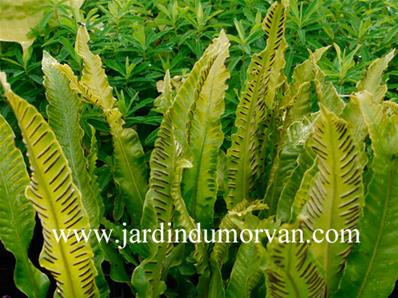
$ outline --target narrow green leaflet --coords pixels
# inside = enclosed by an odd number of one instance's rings
[[[29,183],[29,178],[21,152],[15,147],[14,138],[14,134],[5,119],[0,114],[0,151],[2,155],[0,162],[0,240],[8,251],[12,252],[15,257],[16,262],[14,274],[15,285],[26,295],[30,298],[36,298],[45,297],[49,286],[49,281],[46,275],[35,268],[29,259],[28,254],[29,245],[32,238],[35,225],[35,212],[32,206],[25,196],[24,192]]]
[[[398,114],[391,114],[386,105],[380,102],[378,98],[365,91],[356,95],[356,100],[358,101],[370,135],[374,155],[371,164],[371,178],[367,188],[363,217],[359,223],[360,235],[360,243],[355,246],[349,258],[340,288],[334,297],[387,297],[393,291],[395,283],[398,279],[398,237],[397,233],[398,229],[398,134]]]
[[[363,166],[359,159],[361,155],[360,151],[355,145],[347,123],[321,105],[321,112],[316,122],[313,134],[311,138],[311,146],[316,154],[318,171],[308,192],[309,199],[305,205],[299,217],[304,227],[313,233],[314,230],[319,229],[326,231],[333,229],[340,232],[344,229],[344,235],[349,235],[350,231],[356,228],[361,212],[361,206],[363,206],[363,187],[362,178]],[[334,243],[323,241],[319,243],[312,241],[310,247],[311,252],[324,270],[323,274],[327,287],[327,293],[332,293],[337,289],[338,281],[348,255],[353,244],[348,242],[347,238]]]

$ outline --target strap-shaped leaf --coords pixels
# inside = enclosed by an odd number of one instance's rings
[[[258,264],[251,266],[250,260],[244,265],[251,268],[251,277],[244,276],[248,273],[248,268],[240,268],[240,264],[248,260],[244,260],[248,252],[244,248],[238,261],[237,259],[231,274],[231,280],[225,293],[224,283],[221,273],[222,266],[227,260],[229,247],[230,248],[233,238],[228,237],[225,232],[236,231],[237,235],[244,229],[251,229],[268,228],[270,223],[273,223],[272,219],[261,220],[251,214],[254,211],[261,211],[268,207],[259,201],[248,201],[246,200],[239,203],[224,216],[219,226],[221,233],[222,241],[214,243],[209,262],[211,270],[209,286],[209,297],[224,297],[226,293],[228,298],[232,295],[241,296],[233,290],[240,286],[240,293],[250,293],[252,289],[261,276],[261,273],[264,269],[264,250],[261,243],[256,249],[258,256],[254,255],[249,256],[252,260],[257,258]],[[242,283],[247,283],[243,287]]]
[[[284,126],[286,127],[290,126],[293,122],[302,120],[304,117],[308,117],[312,110],[311,91],[311,82],[314,80],[316,72],[315,64],[320,60],[329,47],[324,47],[316,50],[312,53],[311,51],[308,59],[295,67],[292,77],[292,82],[289,87],[283,100],[282,107],[286,109],[286,113],[284,122]]]
[[[174,133],[174,129],[169,111],[164,116],[150,161],[151,171],[149,187],[145,203],[142,225],[147,228],[157,228],[161,222],[167,227],[167,223],[171,221],[174,208],[174,194],[175,182],[181,180],[182,171],[181,167],[187,166],[182,162],[181,147],[177,142]],[[136,268],[132,277],[132,282],[138,293],[139,297],[157,297],[162,294],[165,289],[165,285],[163,281],[164,274],[163,261],[169,250],[169,243],[151,244],[151,253],[150,257],[146,259]]]
[[[34,34],[31,34],[32,29],[41,21],[49,5],[54,3],[50,0],[2,0],[0,3],[0,41],[14,41],[21,44],[23,51],[23,57],[26,64],[27,61],[28,49],[34,40]],[[69,0],[62,3],[70,6],[75,16],[78,16],[78,10],[85,0]]]
[[[144,206],[144,211],[142,219],[142,227],[156,228],[161,223],[171,223],[175,204],[180,204],[175,207],[182,207],[178,198],[178,189],[182,174],[181,169],[187,167],[189,163],[183,162],[189,154],[188,147],[187,129],[190,121],[190,112],[193,105],[201,93],[211,68],[221,53],[225,53],[226,41],[225,35],[221,33],[206,50],[202,57],[194,66],[190,74],[178,91],[171,107],[165,114],[151,156],[150,163],[151,170],[149,187]],[[160,295],[164,290],[164,284],[163,280],[165,271],[162,261],[168,253],[170,245],[164,244],[155,245],[151,244],[151,256],[145,260],[135,271],[132,278],[133,284],[141,296],[145,295],[154,296]],[[182,213],[185,224],[191,225],[190,220],[184,210],[180,208],[178,212]]]
[[[78,91],[83,97],[87,101],[101,108],[110,127],[113,142],[114,152],[114,177],[116,182],[122,190],[125,205],[129,215],[134,225],[138,226],[141,219],[143,204],[147,187],[147,167],[145,163],[143,149],[136,131],[131,128],[124,128],[124,121],[121,113],[115,104],[115,100],[112,94],[112,89],[109,84],[99,56],[92,53],[88,47],[89,36],[85,26],[80,26],[78,31],[75,48],[77,53],[83,60],[84,66],[80,82],[78,82],[72,71],[68,69],[63,70],[71,82],[71,87]]]
[[[281,3],[275,2],[270,8],[264,23],[264,27],[268,35],[266,48],[258,54],[254,55],[248,69],[248,78],[246,84],[236,111],[236,122],[235,120],[236,131],[232,136],[232,143],[227,153],[228,191],[226,199],[227,207],[230,209],[239,202],[246,199],[250,199],[257,178],[262,176],[261,171],[265,152],[264,148],[266,140],[265,131],[267,110],[273,106],[275,94],[281,78],[281,71],[284,65],[283,53],[285,48],[284,35],[286,12],[287,8]]]
[[[80,125],[81,102],[75,90],[71,90],[69,80],[61,69],[68,67],[60,64],[46,52],[43,53],[42,67],[44,74],[44,84],[46,91],[46,97],[49,103],[47,108],[48,118],[48,122],[61,146],[72,172],[73,180],[76,186],[81,192],[81,196],[84,207],[89,217],[91,228],[99,228],[100,220],[104,208],[101,196],[95,182],[88,172],[88,162],[81,147],[83,139],[83,131]],[[109,290],[103,274],[101,270],[101,264],[103,260],[103,254],[96,239],[90,237],[90,243],[95,254],[95,265],[99,273],[96,279],[100,292],[105,296],[109,295]]]
[[[191,111],[192,119],[189,126],[188,137],[192,163],[193,167],[186,170],[183,181],[184,189],[183,196],[191,216],[205,228],[211,227],[213,222],[214,214],[214,205],[217,197],[218,185],[218,173],[217,171],[219,150],[223,142],[224,136],[222,131],[221,116],[224,111],[224,92],[227,87],[226,80],[230,77],[224,63],[228,55],[228,49],[229,43],[224,31],[219,36],[220,49],[219,53],[208,72],[207,76],[200,91],[198,98],[194,103]]]
[[[73,182],[71,171],[60,145],[57,140],[54,133],[36,108],[12,92],[4,74],[0,72],[0,77],[7,99],[15,114],[26,146],[32,172],[30,184],[26,189],[26,195],[31,201],[41,221],[43,229],[44,243],[40,258],[40,264],[52,274],[57,283],[57,294],[62,297],[95,297],[99,295],[95,282],[96,271],[93,264],[93,253],[89,244],[83,241],[79,242],[72,232],[67,241],[57,241],[54,236],[53,230],[60,231],[60,229],[89,229],[89,219],[83,207],[80,196],[80,192]]]
[[[157,88],[160,93],[160,94],[154,101],[154,110],[162,114],[165,114],[172,104],[174,96],[173,95],[173,87],[171,81],[170,71],[168,69],[166,72],[163,80],[157,82]]]
[[[281,134],[281,138],[278,143],[277,154],[273,162],[268,183],[267,191],[264,197],[266,202],[270,205],[270,211],[272,215],[275,212],[278,206],[278,202],[286,182],[297,165],[299,156],[305,148],[305,144],[311,132],[312,124],[308,118],[303,120],[294,122]],[[296,177],[300,179],[300,176]]]
[[[188,137],[187,130],[192,118],[192,114],[191,112],[203,89],[206,81],[209,75],[210,69],[219,55],[224,55],[228,43],[225,34],[222,30],[219,37],[214,39],[205,51],[201,58],[196,62],[187,78],[178,90],[170,110],[171,116],[175,130],[176,139],[187,152],[187,145]]]
[[[305,171],[303,176],[298,176],[301,178],[301,182],[300,187],[297,191],[290,209],[290,218],[289,222],[296,222],[298,216],[309,199],[308,192],[309,194],[310,189],[314,184],[316,175],[318,171],[317,165],[317,161],[313,160],[313,164],[310,168]]]
[[[267,275],[267,297],[292,297],[299,298],[314,297],[312,298],[324,297],[325,283],[315,264],[309,255],[308,243],[280,243],[277,238],[267,247],[269,252],[270,260]],[[288,230],[295,227],[290,225],[284,225],[280,228]]]
[[[373,159],[370,165],[371,178],[367,188],[364,211],[359,226],[361,242],[355,246],[349,258],[340,288],[334,297],[387,297],[393,291],[395,282],[398,278],[398,244],[397,240],[398,222],[398,120],[397,114],[390,114],[386,106],[379,99],[377,94],[375,98],[369,93],[365,92],[355,95],[356,99],[359,103],[372,143]]]
[[[265,255],[258,251],[258,246],[253,243],[249,243],[245,244],[241,244],[238,251],[228,284],[226,291],[226,296],[231,298],[236,297],[249,297],[253,290],[264,275],[265,267]]]
[[[195,220],[190,216],[184,200],[181,193],[181,187],[182,171],[186,168],[191,168],[192,164],[186,160],[182,159],[179,163],[185,166],[179,166],[178,169],[180,172],[175,177],[176,179],[173,184],[171,189],[176,213],[175,214],[175,220],[176,226],[181,227],[187,231],[187,233],[193,230],[197,227]],[[200,241],[201,242],[195,243],[195,250],[194,255],[196,262],[196,266],[198,274],[204,274],[207,269],[208,271],[209,266],[207,258],[207,248],[204,242]]]
[[[83,137],[83,131],[80,125],[81,102],[77,94],[69,87],[69,80],[61,70],[64,66],[60,64],[45,51],[43,55],[42,67],[44,74],[44,85],[46,89],[46,97],[49,103],[47,108],[48,118],[48,122],[55,134],[61,146],[71,168],[74,182],[78,189],[81,191],[83,204],[90,218],[90,223],[93,228],[98,228],[103,204],[99,193],[96,193],[89,175],[87,161],[81,146]]]
[[[8,251],[12,252],[16,261],[14,275],[15,284],[26,296],[36,298],[45,297],[48,289],[49,283],[47,276],[34,267],[28,257],[28,251],[31,238],[32,239],[35,223],[35,212],[31,204],[26,198],[24,194],[25,189],[29,183],[29,178],[21,152],[15,146],[14,139],[14,135],[10,127],[4,118],[0,114],[0,150],[1,154],[0,165],[0,240]]]
[[[305,205],[300,216],[304,226],[312,232],[316,229],[327,231],[333,229],[338,231],[355,229],[359,219],[363,202],[363,189],[362,178],[363,166],[359,159],[361,152],[355,145],[351,133],[346,122],[321,106],[321,111],[316,123],[311,141],[311,145],[316,154],[317,166],[319,170],[308,193],[309,199]],[[324,276],[327,286],[327,292],[331,293],[336,289],[340,274],[342,270],[352,245],[345,240],[339,239],[341,241],[334,243],[323,241],[319,243],[311,242],[311,250],[324,271]]]
[[[295,67],[292,77],[292,84],[288,86],[285,94],[280,105],[277,107],[276,112],[280,114],[276,116],[279,120],[278,131],[273,131],[273,133],[278,135],[277,149],[272,164],[267,184],[267,188],[264,199],[270,207],[270,213],[273,215],[277,208],[279,198],[286,181],[297,163],[295,162],[303,148],[304,143],[309,134],[308,132],[309,122],[305,119],[309,118],[312,111],[311,88],[315,73],[314,68],[314,64],[321,59],[328,47],[317,49],[314,53],[310,53],[310,57],[301,64]],[[298,126],[303,126],[301,130]]]

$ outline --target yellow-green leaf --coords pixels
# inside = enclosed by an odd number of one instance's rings
[[[63,229],[88,230],[90,226],[88,217],[81,201],[80,191],[73,182],[72,174],[65,156],[51,128],[34,106],[18,96],[11,90],[4,73],[0,73],[0,79],[8,102],[13,110],[18,122],[28,154],[32,172],[29,186],[26,189],[26,195],[31,201],[40,219],[43,229],[44,244],[40,257],[40,264],[52,274],[57,283],[57,295],[64,297],[98,297],[98,290],[94,280],[97,274],[93,262],[93,252],[89,244],[82,241],[78,242],[74,233],[70,234],[67,240],[56,241],[55,232],[59,233]]]
[[[35,212],[32,206],[25,196],[24,192],[29,183],[29,178],[21,152],[15,146],[14,139],[14,135],[10,127],[4,118],[0,114],[0,150],[1,154],[0,165],[0,240],[6,249],[14,254],[16,260],[14,274],[14,280],[17,287],[26,295],[31,298],[36,298],[45,297],[48,289],[49,283],[47,276],[36,268],[29,259],[28,254],[29,245],[32,238],[35,225]]]
[[[236,122],[235,120],[236,131],[232,136],[232,143],[227,153],[227,169],[228,191],[225,199],[227,204],[228,210],[232,208],[240,201],[253,198],[252,192],[254,188],[256,180],[262,177],[263,173],[263,166],[265,158],[265,148],[267,140],[266,135],[266,117],[268,110],[273,107],[276,93],[282,78],[282,70],[284,66],[284,50],[286,46],[284,40],[285,21],[287,10],[286,6],[275,1],[270,8],[264,22],[264,27],[268,37],[266,48],[260,53],[253,56],[248,71],[248,78],[236,111]]]
[[[363,217],[359,223],[360,237],[361,242],[355,246],[349,258],[339,290],[334,297],[387,297],[391,294],[398,279],[398,234],[398,157],[398,115],[390,112],[387,102],[381,102],[377,94],[373,95],[365,91],[355,95],[355,100],[357,100],[364,118],[371,140],[371,144],[373,152],[373,159],[370,165],[370,179],[367,189]]]
[[[218,185],[218,173],[217,171],[219,151],[224,139],[221,122],[221,117],[224,111],[224,93],[227,87],[226,80],[230,77],[225,65],[225,61],[228,56],[228,50],[229,42],[224,32],[221,32],[219,37],[220,49],[220,53],[214,61],[209,70],[199,94],[198,98],[194,103],[191,112],[192,121],[189,123],[188,136],[188,140],[193,166],[185,171],[183,182],[184,186],[183,196],[191,216],[205,228],[211,227],[213,223],[214,213],[214,205],[217,197]]]
[[[321,105],[321,111],[316,123],[311,141],[311,145],[316,154],[317,165],[318,171],[308,192],[309,198],[298,218],[303,224],[305,228],[312,232],[318,228],[325,232],[332,229],[338,231],[355,229],[359,220],[364,194],[362,179],[363,165],[360,161],[361,152],[355,144],[347,123]],[[352,245],[345,240],[340,240],[334,244],[327,241],[311,242],[310,250],[324,270],[324,276],[327,286],[327,292],[331,293],[336,290],[340,275]]]

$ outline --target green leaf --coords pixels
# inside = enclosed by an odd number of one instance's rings
[[[175,185],[176,181],[181,181],[182,169],[186,164],[182,162],[181,147],[176,140],[169,110],[164,116],[150,161],[151,170],[149,188],[144,207],[144,212],[142,222],[142,226],[146,228],[158,228],[162,222],[167,228],[167,223],[171,222],[174,207]],[[136,290],[139,297],[157,297],[163,293],[165,289],[163,261],[169,250],[170,243],[160,243],[158,244],[150,243],[151,253],[150,257],[144,260],[135,270],[132,277],[132,283]]]
[[[91,52],[88,44],[90,39],[86,27],[81,25],[78,30],[75,46],[75,51],[82,59],[84,63],[80,85],[90,93],[90,96],[86,96],[86,100],[106,111],[110,110],[114,107],[115,99],[112,94],[112,89],[109,84],[105,71],[102,66],[101,58],[97,55],[95,55]]]
[[[303,119],[305,120],[293,122],[286,130],[278,144],[278,148],[279,152],[273,162],[270,175],[268,182],[268,188],[265,196],[265,200],[270,206],[271,212],[271,213],[275,212],[271,208],[272,205],[275,209],[280,208],[279,202],[281,194],[290,176],[296,167],[298,162],[298,159],[302,152],[305,148],[305,144],[311,132],[312,123],[307,119]],[[286,202],[282,202],[283,205]],[[298,178],[302,176],[297,176]]]
[[[307,169],[302,177],[300,187],[297,191],[292,204],[291,209],[290,222],[295,222],[298,216],[301,212],[305,204],[308,202],[309,198],[308,194],[311,188],[314,184],[316,175],[318,171],[317,165],[317,161],[315,159],[313,164],[308,170]]]
[[[7,81],[4,73],[0,73],[0,79],[8,102],[12,108],[18,121],[27,151],[32,171],[30,183],[25,192],[26,196],[30,199],[40,219],[43,229],[44,244],[40,257],[40,265],[47,269],[53,276],[57,283],[57,294],[64,297],[98,297],[98,290],[95,283],[96,271],[93,262],[93,252],[89,244],[83,241],[79,242],[73,233],[69,236],[67,241],[57,241],[53,231],[58,232],[62,229],[89,230],[89,219],[81,201],[80,190],[74,185],[71,171],[66,158],[53,132],[41,114],[37,111],[35,107],[13,93]]]
[[[292,83],[286,93],[284,100],[284,105],[287,110],[286,113],[284,127],[288,127],[295,121],[301,120],[305,117],[308,117],[312,111],[311,92],[311,83],[315,78],[316,68],[314,65],[321,59],[323,55],[330,47],[324,47],[310,53],[310,57],[307,60],[295,67],[292,77]]]
[[[325,283],[315,264],[309,255],[308,243],[285,243],[275,240],[267,248],[270,260],[267,272],[267,297],[316,297],[324,297]],[[290,230],[296,226],[287,225],[283,225],[280,229]]]
[[[350,255],[340,287],[335,297],[387,297],[393,290],[398,277],[398,243],[397,239],[398,221],[398,136],[398,114],[390,114],[386,104],[381,103],[378,98],[367,92],[361,92],[355,97],[358,102],[367,126],[372,143],[373,159],[370,165],[371,178],[367,188],[364,211],[359,226],[361,242],[354,247],[353,251]]]
[[[206,82],[212,65],[225,59],[225,50],[227,43],[224,33],[221,33],[206,50],[202,57],[194,66],[190,74],[179,89],[171,107],[164,116],[150,161],[151,170],[149,187],[144,206],[144,211],[142,219],[142,227],[156,228],[162,223],[166,225],[171,222],[175,206],[180,217],[179,221],[189,228],[194,223],[181,202],[180,185],[183,168],[191,167],[191,163],[187,159],[190,154],[188,147],[187,127],[190,121],[190,111],[192,106],[198,99],[202,89],[207,86]],[[150,243],[151,256],[145,259],[134,272],[132,279],[133,285],[139,292],[139,296],[157,296],[163,293],[165,286],[163,280],[166,269],[161,261],[169,254],[170,246],[166,243],[154,245]]]
[[[363,166],[359,159],[361,155],[360,151],[355,145],[350,131],[346,122],[321,106],[321,112],[316,122],[310,145],[316,154],[317,166],[319,170],[314,179],[313,183],[308,192],[309,199],[298,218],[306,229],[312,232],[317,229],[324,231],[333,230],[340,231],[345,230],[345,235],[350,230],[355,229],[359,219],[363,202],[363,187],[362,178]],[[353,245],[340,238],[335,244],[324,240],[319,243],[312,241],[310,248],[315,258],[324,270],[323,276],[327,286],[327,293],[331,293],[336,290],[340,275],[347,257]]]
[[[6,41],[17,42],[22,45],[24,62],[26,63],[28,58],[28,49],[35,39],[31,31],[37,25],[38,25],[43,18],[49,6],[55,4],[50,0],[2,0],[0,3],[0,41]],[[64,2],[71,7],[76,18],[79,17],[78,11],[85,0],[69,0]]]
[[[218,184],[218,153],[223,142],[224,136],[222,131],[221,116],[224,111],[224,93],[227,87],[226,81],[230,76],[224,64],[225,60],[228,56],[228,49],[229,43],[223,31],[219,37],[220,51],[209,70],[198,97],[193,106],[191,112],[192,121],[189,123],[188,134],[188,141],[192,158],[192,168],[186,169],[183,180],[184,188],[183,195],[189,212],[196,221],[201,223],[204,228],[212,227],[214,215],[214,205],[217,198]]]
[[[45,51],[43,57],[42,66],[44,74],[44,85],[46,89],[46,96],[49,103],[47,108],[48,122],[55,134],[62,148],[72,172],[73,180],[76,186],[81,192],[82,202],[90,220],[90,228],[99,228],[100,219],[103,215],[104,208],[101,196],[98,187],[96,187],[96,181],[92,181],[92,176],[90,176],[88,169],[88,162],[84,155],[82,147],[83,135],[83,131],[80,126],[81,102],[76,92],[70,88],[69,81],[61,69],[67,67],[60,64]],[[104,258],[100,243],[94,238],[90,238],[90,243],[95,255],[95,265],[99,273],[96,279],[101,295],[105,296],[109,296],[109,290],[104,275],[102,274],[101,265]]]
[[[245,200],[240,202],[225,215],[222,219],[219,225],[219,229],[234,230],[238,232],[243,228],[242,223],[247,215],[255,211],[260,211],[266,209],[268,206],[258,200],[256,201],[249,201]],[[216,242],[211,253],[211,260],[215,262],[218,266],[222,266],[224,262],[227,255],[228,250],[231,243],[227,242],[227,238],[224,232],[223,235],[223,242]]]
[[[88,165],[82,148],[83,132],[80,125],[81,102],[75,91],[71,90],[68,79],[61,70],[65,66],[60,64],[45,51],[43,57],[42,66],[44,74],[44,85],[46,89],[46,96],[49,103],[47,108],[48,118],[48,122],[55,134],[65,154],[72,172],[74,182],[81,192],[84,206],[90,218],[90,225],[94,228],[98,228],[103,207],[102,199],[99,193],[96,192],[88,172]]]
[[[115,104],[115,100],[112,94],[112,89],[109,84],[99,56],[92,53],[88,47],[89,37],[88,32],[84,26],[79,26],[75,48],[77,53],[83,60],[84,66],[80,82],[79,83],[71,70],[65,69],[64,71],[70,80],[71,87],[79,92],[85,100],[101,108],[106,119],[110,127],[113,143],[114,153],[114,177],[116,182],[122,190],[122,196],[129,215],[133,224],[139,226],[142,214],[142,209],[147,188],[147,167],[145,163],[145,158],[142,146],[137,132],[132,128],[124,128],[124,122],[120,111]]]
[[[32,206],[26,198],[23,192],[29,183],[29,178],[21,152],[15,146],[14,139],[14,135],[10,127],[4,118],[0,114],[0,151],[2,155],[0,162],[0,239],[6,249],[14,254],[16,261],[14,275],[15,285],[26,295],[33,298],[45,297],[49,286],[49,281],[46,275],[35,268],[29,259],[28,254],[29,245],[32,238],[35,225],[35,212]]]
[[[314,154],[306,147],[300,154],[297,159],[295,168],[291,172],[285,183],[278,202],[277,210],[276,214],[277,218],[284,222],[288,221],[290,219],[295,220],[292,216],[292,210],[293,204],[295,197],[301,186],[303,177],[308,169],[313,165],[314,161]]]
[[[248,69],[248,78],[246,84],[236,111],[236,122],[235,120],[236,131],[232,136],[232,143],[227,153],[228,191],[225,199],[229,210],[239,202],[246,199],[251,199],[255,184],[256,179],[260,179],[262,175],[265,151],[266,137],[265,131],[267,110],[273,106],[277,89],[280,84],[284,62],[283,54],[285,48],[284,35],[286,11],[286,7],[278,2],[274,2],[269,11],[263,26],[268,37],[266,48],[258,54],[254,55]]]
[[[242,243],[239,248],[231,273],[226,291],[226,297],[250,297],[251,293],[263,276],[265,271],[266,257],[263,250],[260,249],[259,245],[252,242],[248,243]]]

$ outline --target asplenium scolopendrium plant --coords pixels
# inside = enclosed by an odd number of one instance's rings
[[[394,55],[394,51],[372,63],[355,93],[343,101],[317,64],[327,48],[317,50],[304,62],[296,67],[290,83],[284,74],[286,41],[284,35],[287,4],[275,2],[271,7],[263,23],[268,45],[264,50],[253,56],[236,111],[235,130],[231,137],[231,148],[223,152],[224,137],[221,118],[224,112],[224,94],[229,76],[225,63],[228,58],[229,41],[223,30],[213,41],[180,86],[174,90],[167,73],[163,85],[163,93],[154,103],[163,117],[148,165],[136,130],[126,127],[99,57],[90,52],[88,34],[84,25],[79,28],[75,51],[82,59],[84,67],[79,79],[70,67],[59,63],[46,52],[43,56],[44,83],[48,104],[46,119],[33,106],[12,92],[3,73],[1,79],[7,102],[15,113],[26,149],[30,167],[30,179],[21,153],[14,144],[14,134],[4,119],[0,115],[0,211],[5,214],[0,222],[0,238],[4,246],[16,256],[15,284],[28,297],[45,297],[48,287],[48,277],[32,265],[27,253],[33,231],[35,210],[41,222],[44,239],[40,262],[56,283],[55,297],[108,297],[110,292],[100,264],[107,262],[111,265],[110,280],[128,285],[138,297],[176,296],[201,297],[388,297],[398,277],[398,237],[398,104],[383,99],[387,89],[381,75]],[[82,229],[106,227],[121,235],[122,222],[127,222],[131,228],[157,228],[170,222],[175,227],[191,232],[199,221],[204,228],[234,229],[302,229],[307,237],[314,231],[360,229],[361,243],[354,245],[347,242],[311,242],[288,244],[281,241],[233,244],[227,242],[212,244],[201,242],[193,244],[153,243],[131,245],[119,251],[116,243],[78,242],[73,233],[65,243],[55,240],[52,229]],[[96,174],[97,144],[95,128],[91,127],[90,146],[83,141],[84,132],[80,126],[82,105],[92,105],[101,110],[109,127],[114,155],[109,163],[115,187],[101,192]]]

